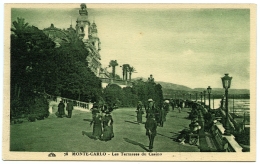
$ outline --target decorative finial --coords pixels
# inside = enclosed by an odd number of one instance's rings
[[[82,10],[86,10],[86,4],[82,3],[80,6]]]

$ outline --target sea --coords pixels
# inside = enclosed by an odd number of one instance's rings
[[[243,115],[245,113],[249,113],[250,111],[250,99],[235,99],[229,98],[228,105],[229,113],[234,113],[238,115]],[[222,99],[211,99],[210,103],[211,105],[211,109],[218,109],[220,107],[221,103],[220,104],[221,100]],[[206,105],[209,105],[209,101],[210,100],[206,99]]]

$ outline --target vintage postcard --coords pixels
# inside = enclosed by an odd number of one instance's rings
[[[61,4],[16,4],[6,3],[4,19],[4,88],[3,133],[2,147],[3,160],[40,160],[53,161],[57,160],[112,161],[256,161],[256,4],[108,4],[81,3]]]

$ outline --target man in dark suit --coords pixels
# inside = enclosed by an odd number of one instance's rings
[[[64,113],[62,112],[64,112],[65,104],[64,105],[63,101],[59,101],[61,102],[58,104],[58,110],[59,116],[58,117],[62,118],[62,117]]]
[[[156,132],[157,126],[157,122],[155,120],[154,115],[150,115],[147,119],[146,124],[145,122],[146,135],[148,136],[149,140],[149,151],[152,152],[153,150],[152,151],[153,147],[154,139],[156,135],[157,131]]]
[[[67,104],[67,108],[66,109],[68,112],[68,118],[71,118],[72,114],[72,110],[74,109],[73,102],[71,101],[70,100]]]

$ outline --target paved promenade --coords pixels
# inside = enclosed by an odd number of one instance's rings
[[[112,140],[107,142],[91,139],[92,127],[90,127],[91,113],[78,110],[74,110],[72,118],[56,118],[55,115],[50,115],[47,119],[34,122],[29,122],[25,121],[24,123],[11,125],[11,143],[10,145],[11,151],[23,151],[46,152],[97,152],[101,151],[106,152],[146,152],[148,149],[148,138],[145,134],[144,124],[138,125],[136,121],[136,113],[134,108],[122,108],[120,109],[116,109],[112,114],[114,121],[114,130],[115,136]],[[199,147],[187,144],[182,145],[173,140],[177,137],[179,131],[188,127],[190,120],[186,119],[188,112],[191,109],[185,108],[180,114],[176,109],[168,113],[164,127],[157,127],[157,135],[155,139],[153,152],[199,152]],[[143,121],[145,121],[145,115],[143,115]],[[84,135],[81,135],[83,131]]]

